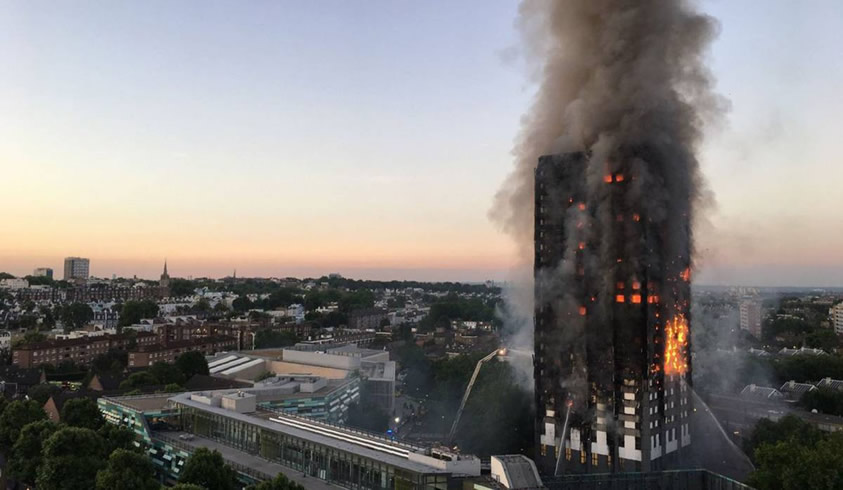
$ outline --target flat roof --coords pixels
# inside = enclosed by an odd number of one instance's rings
[[[313,397],[324,397],[352,383],[357,378],[348,378],[344,379],[326,379],[327,385],[313,392],[305,392],[299,391],[287,394],[278,394],[273,396],[268,402],[277,401],[281,401],[291,399]],[[256,395],[261,395],[260,390],[270,390],[273,388],[278,388],[290,385],[298,385],[302,383],[296,381],[292,381],[283,385],[257,385],[252,388],[247,388],[242,390]]]
[[[233,419],[269,430],[301,439],[324,446],[334,448],[375,461],[380,461],[392,466],[405,470],[423,474],[449,474],[449,471],[422,464],[386,452],[374,450],[357,443],[353,443],[295,427],[259,418],[253,415],[243,414],[212,406],[191,400],[189,393],[175,395],[170,399],[176,403],[220,416]],[[329,426],[305,419],[296,417],[274,414],[273,418],[282,419],[287,419],[297,424],[304,424],[316,427],[330,427],[331,431],[358,437],[365,437],[362,433],[348,431],[336,426]],[[419,452],[419,448],[400,443],[391,443],[376,441],[382,444],[389,444],[406,451]]]
[[[168,407],[170,398],[173,396],[171,392],[166,394],[145,395],[112,397],[102,397],[105,399],[128,407],[142,412],[163,410]]]
[[[169,439],[177,439],[179,446],[185,446],[193,450],[203,447],[219,451],[225,461],[249,468],[260,473],[274,477],[281,472],[290,479],[308,489],[319,490],[332,490],[343,488],[329,483],[316,477],[304,477],[301,471],[265,459],[206,438],[184,432],[166,432],[166,437],[162,437],[161,433],[152,432],[151,438],[173,445]],[[184,434],[188,434],[193,437],[183,439],[178,437]]]

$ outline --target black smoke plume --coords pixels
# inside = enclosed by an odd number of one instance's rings
[[[716,20],[697,11],[689,0],[524,0],[520,5],[517,23],[524,41],[524,51],[538,88],[530,110],[523,116],[522,128],[514,146],[515,167],[497,193],[490,215],[518,243],[524,266],[533,262],[534,170],[541,154],[583,152],[588,155],[586,182],[597,197],[605,174],[620,170],[615,162],[622,162],[636,183],[627,197],[629,207],[638,210],[666,230],[678,230],[666,238],[664,254],[682,256],[686,265],[691,259],[688,227],[697,206],[707,195],[696,155],[705,124],[725,108],[725,102],[712,92],[712,77],[705,65],[705,50],[717,33]],[[528,298],[507,306],[525,317],[532,312],[532,289],[523,279],[521,283],[530,294],[509,294],[509,298]],[[519,344],[531,345],[530,334],[515,335],[525,340]],[[548,288],[565,288],[556,281],[548,281]],[[548,297],[559,297],[558,290],[546,292]],[[520,279],[530,276],[521,272]]]

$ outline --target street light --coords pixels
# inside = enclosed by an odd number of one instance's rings
[[[394,421],[396,425],[397,424],[400,422],[400,417],[395,417]]]

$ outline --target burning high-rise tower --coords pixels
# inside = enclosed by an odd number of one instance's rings
[[[691,441],[689,418],[691,398],[686,380],[690,380],[689,317],[690,282],[690,194],[687,185],[677,184],[665,194],[657,175],[671,164],[658,149],[644,146],[618,150],[599,158],[583,152],[540,157],[535,173],[535,366],[537,461],[545,474],[647,471],[673,467],[681,461]],[[659,201],[666,195],[672,197],[667,204]]]

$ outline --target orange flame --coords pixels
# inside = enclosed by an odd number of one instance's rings
[[[665,326],[665,337],[666,341],[664,355],[664,372],[668,375],[685,373],[688,367],[688,363],[686,355],[688,343],[689,328],[687,320],[681,313],[671,319]]]

